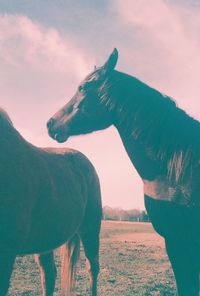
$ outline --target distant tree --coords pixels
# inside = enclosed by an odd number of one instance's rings
[[[149,217],[146,211],[142,211],[141,214],[141,221],[144,222],[149,222],[149,220],[150,222]]]
[[[149,221],[148,215],[147,215],[146,211],[141,211],[137,209],[125,210],[124,210],[121,208],[114,208],[107,206],[106,205],[103,209],[103,218],[104,220],[108,220],[127,221],[142,221],[146,222]]]
[[[141,211],[137,209],[133,209],[128,211],[129,215],[129,221],[140,221],[141,213]]]

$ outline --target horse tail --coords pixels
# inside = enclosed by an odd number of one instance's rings
[[[76,264],[79,258],[80,250],[80,239],[78,235],[76,234],[68,241],[61,248],[61,276],[61,285],[62,295],[65,296],[70,296],[72,292],[75,285],[75,280]]]

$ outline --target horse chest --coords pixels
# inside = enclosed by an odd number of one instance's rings
[[[144,194],[156,200],[160,200],[174,202],[185,205],[189,205],[190,200],[191,196],[191,188],[190,184],[182,184],[167,180],[167,178],[161,178],[161,177],[151,181],[147,180],[143,180],[144,190]]]

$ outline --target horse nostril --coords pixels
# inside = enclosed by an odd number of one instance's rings
[[[47,123],[47,128],[51,128],[54,122],[54,119],[52,117]]]

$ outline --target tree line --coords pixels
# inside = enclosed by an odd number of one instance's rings
[[[149,218],[147,213],[145,210],[141,210],[143,211],[137,209],[125,210],[121,208],[113,208],[108,206],[104,206],[103,209],[103,220],[107,220],[126,221],[131,221],[144,222],[148,222],[149,220]]]

